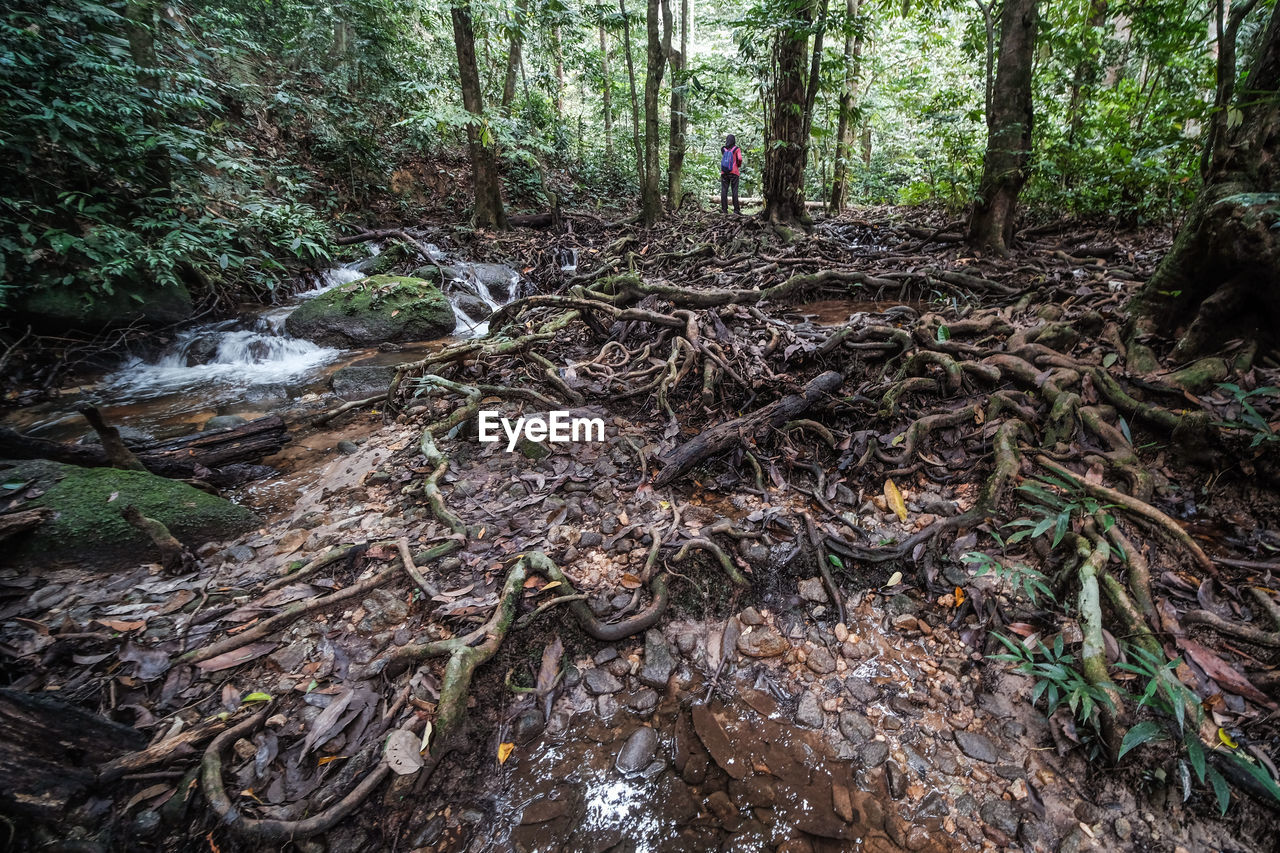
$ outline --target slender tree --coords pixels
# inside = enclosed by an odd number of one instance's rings
[[[641,193],[641,211],[643,223],[650,226],[662,216],[662,204],[660,182],[661,175],[658,149],[659,145],[659,94],[665,67],[665,52],[660,32],[660,0],[648,0],[646,21],[647,29],[647,60],[644,102],[645,127],[644,138],[644,169]]]
[[[844,75],[839,103],[835,162],[829,210],[832,214],[839,214],[847,204],[848,186],[857,112],[856,99],[860,76],[860,66],[864,35],[864,28],[859,18],[861,0],[846,0],[845,39],[843,57]]]
[[[602,109],[606,158],[611,164],[614,159],[613,130],[612,121],[612,81],[610,67],[610,59],[608,39],[604,23],[600,22],[598,29],[601,58],[602,90]]]
[[[1000,19],[1000,43],[996,74],[987,117],[988,135],[983,174],[969,223],[968,242],[974,249],[1005,255],[1012,241],[1018,196],[1027,177],[1027,167],[1030,157],[1033,124],[1032,75],[1038,21],[1037,0],[1005,0]]]
[[[1177,358],[1189,358],[1211,350],[1233,336],[1264,334],[1274,340],[1280,317],[1280,7],[1273,7],[1240,91],[1236,92],[1235,40],[1241,24],[1257,2],[1247,2],[1233,7],[1229,20],[1219,2],[1218,86],[1204,165],[1204,185],[1172,247],[1131,306],[1142,330],[1181,334],[1174,353]]]
[[[637,185],[643,187],[645,179],[645,169],[644,152],[641,143],[639,103],[632,45],[630,37],[630,18],[625,5],[625,0],[619,0],[619,7],[622,15],[624,40],[624,49],[626,57],[629,84],[632,125],[633,147],[636,165]]]
[[[476,227],[505,230],[507,223],[502,197],[495,149],[482,135],[483,112],[483,97],[476,57],[473,19],[469,0],[463,0],[450,9],[464,106],[472,118],[467,127],[467,135],[475,189],[473,220]]]
[[[668,202],[672,209],[679,209],[683,201],[683,166],[687,147],[688,101],[685,73],[687,61],[691,8],[689,0],[681,0],[680,15],[680,45],[678,50],[672,49],[669,60],[671,68],[671,95],[668,170]]]
[[[524,30],[527,23],[528,0],[516,0],[513,17],[510,26],[509,47],[502,94],[501,106],[504,113],[509,113],[515,94],[517,77],[522,63],[522,46]]]

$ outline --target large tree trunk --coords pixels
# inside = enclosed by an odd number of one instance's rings
[[[484,142],[479,124],[468,124],[467,135],[475,188],[474,224],[478,228],[506,229],[507,225],[494,146]],[[483,122],[483,98],[476,57],[472,14],[469,0],[465,0],[451,8],[451,13],[464,107],[479,122]]]
[[[805,133],[807,121],[806,61],[808,57],[808,26],[812,19],[812,8],[806,4],[797,10],[798,26],[778,29],[773,46],[774,68],[771,97],[768,101],[768,114],[763,181],[764,208],[761,217],[776,225],[810,224],[803,197],[804,170],[807,144]]]
[[[1219,52],[1217,111],[1222,125],[1210,134],[1216,143],[1206,157],[1205,184],[1171,250],[1137,296],[1131,309],[1145,330],[1181,334],[1173,355],[1181,360],[1212,350],[1235,336],[1266,337],[1275,341],[1280,323],[1280,174],[1280,18],[1274,7],[1253,63],[1233,104],[1231,84],[1235,77],[1234,40],[1248,6],[1239,8],[1226,29]],[[1229,116],[1240,120],[1233,128]]]
[[[603,103],[603,119],[606,159],[609,163],[613,163],[614,159],[613,131],[612,122],[612,81],[611,77],[609,49],[606,31],[602,22],[599,26],[599,40],[602,57],[602,64],[601,68],[603,85],[602,97]]]
[[[508,58],[505,73],[501,104],[504,113],[509,113],[515,96],[517,77],[522,61],[522,46],[523,32],[526,22],[526,13],[528,0],[517,0],[515,8],[510,37]]]
[[[632,121],[633,146],[636,165],[637,186],[643,188],[645,177],[644,152],[641,143],[639,111],[639,102],[637,90],[634,62],[630,33],[629,17],[625,4],[625,0],[619,0],[619,6],[623,19],[624,48],[626,57],[629,84]]]
[[[839,103],[836,154],[829,210],[833,215],[840,213],[848,202],[848,186],[855,129],[854,124],[856,104],[855,100],[860,74],[860,64],[864,31],[858,19],[861,0],[846,0],[846,31],[844,47],[844,78]]]
[[[645,122],[644,145],[644,172],[641,196],[641,214],[644,225],[652,225],[660,219],[662,211],[659,152],[659,94],[665,66],[665,53],[660,35],[660,0],[648,0],[646,20],[648,40],[644,103]]]
[[[670,131],[668,173],[668,202],[672,209],[680,209],[684,194],[682,183],[684,162],[686,151],[687,110],[688,106],[687,83],[684,74],[687,57],[691,8],[689,0],[681,0],[680,21],[680,46],[678,51],[672,50],[670,57],[671,79]]]
[[[1006,0],[1001,15],[1000,47],[996,76],[987,118],[988,138],[982,179],[970,219],[968,240],[973,249],[1002,255],[1007,254],[1012,241],[1018,195],[1026,179],[1031,147],[1033,122],[1032,75],[1038,18],[1036,0]]]

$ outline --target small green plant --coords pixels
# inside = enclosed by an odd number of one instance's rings
[[[1250,448],[1256,447],[1263,443],[1280,441],[1280,434],[1273,429],[1270,422],[1261,414],[1249,400],[1259,398],[1266,398],[1275,401],[1280,399],[1280,388],[1266,386],[1247,391],[1232,383],[1217,383],[1218,388],[1232,395],[1235,402],[1240,406],[1241,412],[1238,420],[1216,422],[1217,426],[1252,434]]]
[[[1052,531],[1052,547],[1057,547],[1070,529],[1073,517],[1078,515],[1083,518],[1092,517],[1111,506],[1090,495],[1077,485],[1047,474],[1043,474],[1035,480],[1018,485],[1018,490],[1034,499],[1036,503],[1024,502],[1020,505],[1037,517],[1016,519],[1003,526],[1010,528],[1020,528],[1008,537],[1007,544],[1015,544],[1027,538],[1035,538]],[[1102,514],[1102,523],[1108,530],[1115,520],[1108,514]],[[1057,488],[1060,492],[1051,491],[1049,487]]]
[[[1119,759],[1142,744],[1168,742],[1175,747],[1174,768],[1182,788],[1184,802],[1191,797],[1193,776],[1200,785],[1209,785],[1213,790],[1220,812],[1225,814],[1230,802],[1230,787],[1220,771],[1208,762],[1206,749],[1200,735],[1204,712],[1198,696],[1177,678],[1175,670],[1181,663],[1181,658],[1170,661],[1137,646],[1127,648],[1128,661],[1117,662],[1116,667],[1138,676],[1146,682],[1144,693],[1134,698],[1138,707],[1150,709],[1157,717],[1142,721],[1131,727],[1123,738],[1118,753]],[[1280,788],[1264,769],[1240,751],[1235,741],[1219,729],[1219,743],[1213,749],[1253,778],[1276,799],[1280,801]]]
[[[1101,755],[1103,741],[1099,709],[1113,709],[1112,700],[1103,689],[1088,682],[1077,668],[1075,655],[1067,651],[1061,634],[1055,637],[1051,648],[1038,639],[1033,648],[1021,641],[993,632],[994,637],[1008,649],[1008,653],[989,656],[993,660],[1003,661],[1014,665],[1015,670],[1031,677],[1035,682],[1031,702],[1036,705],[1043,698],[1046,703],[1046,714],[1050,716],[1063,706],[1070,709],[1083,736],[1082,741],[1088,745],[1091,760]]]
[[[1007,582],[1016,590],[1024,593],[1034,606],[1039,606],[1039,598],[1043,597],[1049,601],[1056,601],[1056,597],[1048,584],[1048,578],[1040,571],[1028,565],[1017,562],[1006,562],[983,552],[971,551],[961,555],[961,562],[975,567],[974,577],[980,577],[990,573]]]

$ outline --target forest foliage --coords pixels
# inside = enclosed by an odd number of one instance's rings
[[[824,34],[808,141],[803,192],[810,200],[828,199],[839,164],[848,175],[847,204],[933,203],[957,212],[972,202],[982,171],[991,55],[998,43],[995,2],[810,2],[806,0],[720,0],[714,3],[680,3],[469,2],[485,110],[478,116],[462,108],[448,2],[368,0],[337,5],[300,0],[217,0],[210,2],[17,0],[0,16],[0,305],[14,306],[30,291],[60,289],[83,299],[148,282],[187,287],[202,298],[265,297],[296,269],[330,259],[335,224],[421,217],[424,194],[409,189],[437,164],[457,160],[470,126],[497,152],[507,203],[539,210],[550,203],[630,205],[639,195],[648,16],[661,9],[668,47],[687,38],[687,56],[660,79],[660,105],[679,97],[686,136],[682,187],[705,204],[718,188],[719,145],[725,133],[735,133],[746,154],[742,195],[758,195],[769,140],[765,131],[777,33]],[[1023,201],[1038,215],[1116,216],[1130,222],[1169,221],[1193,199],[1215,82],[1216,32],[1210,6],[1178,0],[1118,4],[1097,0],[1042,1],[1034,68],[1034,149]],[[850,146],[839,159],[841,96],[852,83],[846,102]],[[1261,24],[1255,14],[1237,39],[1245,60]],[[441,206],[466,208],[471,200],[455,182]],[[659,121],[664,170],[672,127]]]

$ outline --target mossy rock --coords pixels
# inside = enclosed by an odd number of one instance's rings
[[[450,334],[455,329],[456,319],[451,304],[436,285],[417,278],[376,275],[328,291],[304,302],[286,319],[286,329],[292,336],[309,340],[322,345],[341,347],[366,347],[388,342],[409,342],[431,340]]]
[[[145,516],[162,522],[176,538],[192,549],[207,541],[230,538],[254,527],[259,519],[248,509],[180,482],[144,472],[104,468],[86,468],[41,460],[0,462],[0,475],[5,483],[30,482],[25,491],[41,492],[25,504],[27,508],[50,507],[56,515],[32,531],[10,541],[10,556],[18,565],[45,569],[69,564],[94,569],[119,569],[158,559],[158,552],[148,538],[125,521],[120,510],[132,504]]]
[[[20,309],[29,323],[42,330],[96,330],[138,322],[150,325],[172,325],[189,319],[194,313],[192,298],[186,288],[180,285],[168,286],[142,282],[118,286],[113,293],[91,292],[85,288],[76,286],[43,288],[32,293],[22,303]]]

